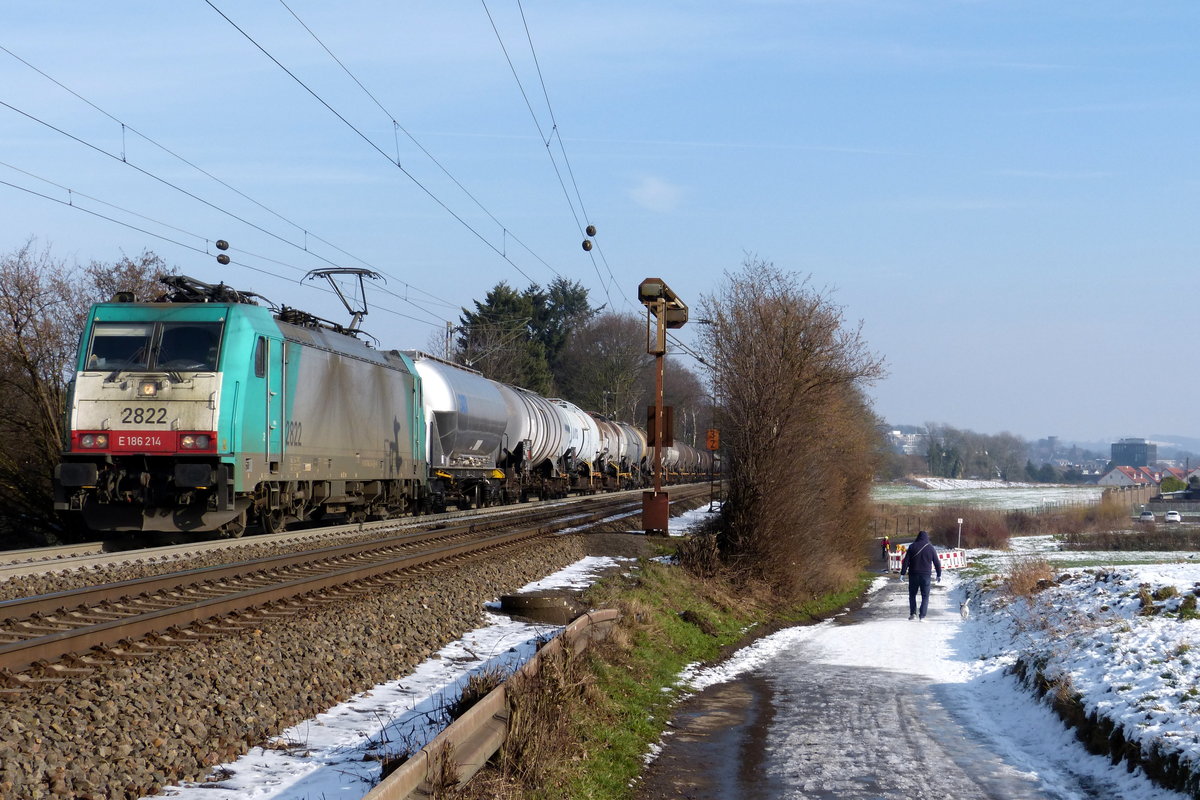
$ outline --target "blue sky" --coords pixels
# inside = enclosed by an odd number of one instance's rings
[[[111,260],[150,248],[202,281],[222,281],[337,320],[345,316],[330,295],[298,282],[308,268],[368,265],[390,276],[364,325],[388,347],[425,348],[458,310],[502,279],[519,288],[563,275],[588,285],[594,303],[631,311],[640,279],[661,276],[693,307],[751,254],[826,287],[890,369],[872,391],[877,412],[893,423],[939,422],[983,432],[1098,440],[1158,434],[1198,435],[1192,407],[1200,382],[1191,364],[1191,285],[1198,254],[1200,5],[1193,2],[957,2],[881,0],[611,3],[524,0],[523,9],[554,114],[551,119],[516,2],[478,4],[195,0],[185,3],[6,2],[0,45],[107,112],[106,116],[0,50],[0,252],[11,252],[31,236],[67,261]],[[342,121],[225,20],[223,12],[348,122]],[[203,250],[217,237],[230,240],[235,264],[222,268]],[[295,19],[299,17],[371,93],[368,97]],[[63,204],[67,200],[173,241],[99,219]],[[142,134],[226,182],[234,192],[138,136]],[[596,224],[598,250],[582,251],[580,225]],[[543,142],[555,123],[570,163]],[[514,79],[488,12],[522,82]]]

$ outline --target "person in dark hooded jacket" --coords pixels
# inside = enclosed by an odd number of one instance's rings
[[[902,578],[907,572],[909,579],[909,592],[910,620],[917,617],[918,611],[916,596],[919,590],[921,597],[919,616],[922,622],[926,616],[933,572],[936,568],[937,577],[940,582],[942,569],[938,555],[926,531],[921,530],[915,540],[907,549],[902,560],[900,574]]]

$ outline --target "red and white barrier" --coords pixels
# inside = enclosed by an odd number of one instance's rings
[[[938,550],[938,555],[943,569],[961,568],[966,566],[966,557],[965,550],[959,549]],[[899,572],[906,549],[908,545],[900,545],[889,551],[888,568],[889,572]]]

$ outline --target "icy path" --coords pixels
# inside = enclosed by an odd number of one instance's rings
[[[695,797],[755,799],[867,800],[933,798],[1024,800],[1033,798],[1123,800],[1173,800],[1184,796],[1157,788],[1143,778],[1088,754],[1052,713],[1004,673],[1001,661],[979,659],[975,639],[981,626],[960,620],[955,579],[948,572],[944,583],[935,589],[926,623],[907,620],[907,584],[881,579],[862,610],[816,626],[788,629],[761,640],[716,669],[696,671],[686,679],[698,690],[744,675],[768,690],[771,713],[764,715],[760,761],[748,776],[744,763],[733,788],[727,770],[717,766],[709,786],[725,788]],[[667,740],[664,747],[689,747]]]

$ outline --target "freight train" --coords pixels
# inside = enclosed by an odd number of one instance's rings
[[[92,307],[85,322],[66,412],[67,442],[54,476],[55,508],[94,531],[215,531],[237,537],[253,524],[270,533],[291,523],[338,515],[354,521],[526,500],[647,485],[653,452],[642,429],[587,412],[570,403],[487,378],[478,372],[417,351],[379,351],[353,325],[346,327],[285,306],[277,310],[259,304],[260,296],[179,276],[165,276],[168,291],[155,302],[135,302],[127,293]],[[663,449],[663,470],[668,482],[706,478],[712,465],[711,453],[679,444]]]

